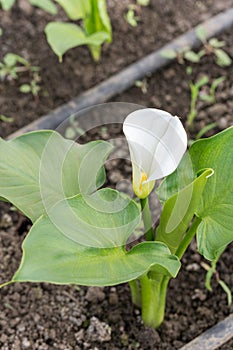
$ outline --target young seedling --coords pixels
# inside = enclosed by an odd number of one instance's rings
[[[178,50],[172,49],[166,49],[161,52],[161,56],[170,59],[177,59],[178,63],[183,64],[185,63],[185,60],[194,63],[199,63],[202,57],[213,53],[216,57],[216,64],[220,66],[227,66],[231,65],[232,61],[229,55],[222,49],[225,45],[225,41],[220,41],[216,38],[212,38],[207,41],[205,31],[203,27],[199,26],[196,30],[196,34],[199,39],[202,43],[203,47],[200,51],[196,52],[194,51],[188,46],[183,47]]]
[[[199,39],[203,44],[204,46],[203,55],[214,54],[216,58],[216,64],[223,67],[231,65],[232,61],[229,55],[222,49],[225,45],[225,41],[220,41],[216,38],[212,38],[208,41],[207,42],[205,29],[201,26],[197,26],[199,27],[196,30],[196,34]]]
[[[70,140],[65,139],[55,131],[41,131],[31,132],[9,141],[0,140],[0,198],[10,202],[32,221],[32,226],[23,243],[23,254],[20,266],[10,281],[3,283],[1,287],[16,282],[48,282],[58,284],[109,286],[129,282],[134,303],[141,306],[143,320],[146,326],[157,328],[163,323],[167,289],[170,279],[176,277],[181,265],[181,259],[196,234],[198,251],[208,260],[216,262],[220,254],[233,239],[232,227],[233,175],[232,161],[233,139],[233,126],[210,138],[195,141],[185,155],[187,144],[187,136],[179,118],[157,109],[139,109],[128,115],[123,124],[123,130],[128,142],[132,165],[132,181],[134,193],[140,201],[140,207],[134,199],[118,191],[108,188],[98,189],[105,183],[105,173],[103,165],[112,149],[112,144],[102,141],[96,141],[81,145]],[[162,211],[159,225],[155,228],[152,222],[148,198],[153,189],[156,180],[165,177],[157,192],[162,205]],[[131,241],[131,249],[128,244],[131,235],[141,223],[141,216],[144,223],[145,240],[140,243]]]
[[[5,123],[12,123],[14,120],[14,118],[5,116],[6,115],[0,115],[0,121],[1,121]]]
[[[215,103],[216,99],[215,100],[215,95],[217,87],[225,80],[225,77],[222,76],[215,79],[214,79],[209,89],[209,93],[207,93],[205,92],[200,94],[200,99],[204,101],[206,101],[212,104]]]
[[[216,268],[217,262],[219,257],[218,256],[215,260],[211,261],[211,266],[203,262],[202,261],[201,266],[207,271],[206,278],[206,284],[205,282],[206,288],[210,291],[212,291],[211,282],[213,276],[215,276],[217,282],[221,287],[223,289],[227,296],[228,306],[231,306],[232,302],[232,294],[230,289],[224,281],[220,279],[219,273],[218,272]]]
[[[187,118],[188,125],[191,129],[193,126],[193,122],[197,114],[197,111],[196,106],[201,88],[209,82],[209,78],[205,75],[203,77],[199,79],[196,83],[190,82],[190,88],[191,96],[190,109]]]
[[[145,94],[147,93],[148,89],[148,83],[146,78],[142,79],[144,80],[139,80],[135,81],[135,86],[141,89],[142,93]]]
[[[40,8],[52,15],[53,15],[57,14],[57,10],[56,6],[53,2],[52,0],[42,0],[44,1],[38,0],[29,0],[29,3],[32,5]],[[2,9],[6,11],[10,9],[14,4],[16,0],[0,0],[0,4],[2,7]]]
[[[65,133],[65,137],[72,140],[73,138],[73,140],[78,137],[86,133],[85,132],[81,127],[80,129],[79,122],[75,119],[75,115],[71,115],[69,119],[69,126],[66,128]]]
[[[22,57],[13,53],[9,53],[4,56],[2,63],[1,61],[0,64],[0,79],[3,80],[7,78],[10,79],[18,79],[18,74],[24,72],[28,71],[31,72],[37,72],[40,68],[36,66],[33,66],[26,60]]]
[[[82,0],[78,1],[70,0],[56,0],[63,8],[70,20],[74,21],[81,20],[82,22],[82,27],[74,23],[56,22],[50,22],[45,29],[47,40],[52,49],[59,58],[60,63],[65,52],[72,48],[82,45],[88,45],[92,56],[95,61],[99,61],[101,53],[101,46],[104,42],[111,43],[112,39],[112,33],[110,19],[107,12],[106,0]]]
[[[27,93],[31,93],[34,97],[37,103],[38,101],[38,97],[40,89],[40,88],[39,84],[41,79],[39,74],[36,72],[34,72],[33,75],[32,79],[29,84],[24,84],[19,87],[20,92],[27,94]]]
[[[137,0],[137,4],[141,6],[149,6],[150,2],[150,0]]]
[[[125,19],[127,23],[133,27],[137,27],[138,23],[139,20],[140,22],[140,18],[136,13],[137,7],[135,5],[131,4],[128,6],[128,10],[126,14],[125,15]]]
[[[191,129],[193,126],[193,122],[198,112],[197,111],[196,106],[198,99],[205,101],[211,104],[215,103],[215,96],[217,87],[225,80],[225,77],[219,77],[215,79],[214,79],[209,88],[208,88],[207,84],[209,83],[209,79],[208,76],[204,75],[203,77],[199,79],[196,83],[190,82],[191,101],[190,106],[190,110],[187,118],[188,122],[188,125]],[[205,133],[213,127],[213,124],[211,124],[206,126]],[[198,136],[203,135],[201,131]],[[202,90],[203,87],[206,87],[206,89]],[[209,90],[209,93],[206,92]]]

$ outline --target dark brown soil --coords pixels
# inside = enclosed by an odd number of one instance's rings
[[[177,279],[170,282],[165,320],[161,328],[157,331],[146,328],[142,323],[139,310],[132,305],[128,285],[104,288],[69,286],[58,286],[46,284],[15,284],[1,289],[0,326],[0,348],[4,350],[33,349],[37,350],[58,349],[69,350],[76,349],[115,350],[120,349],[131,350],[178,349],[202,332],[227,316],[233,309],[227,306],[226,296],[213,278],[213,292],[208,292],[205,288],[205,272],[201,265],[204,260],[197,252],[194,242],[183,259],[183,266]],[[60,105],[119,70],[123,67],[166,43],[176,36],[214,14],[233,5],[233,0],[217,1],[173,1],[151,0],[151,6],[140,10],[141,21],[136,28],[132,28],[123,20],[123,14],[131,1],[108,1],[113,25],[114,41],[112,45],[104,47],[101,62],[97,64],[93,63],[86,48],[81,47],[67,53],[62,64],[58,64],[56,57],[47,46],[42,32],[45,25],[51,18],[40,11],[25,7],[26,1],[20,0],[16,8],[9,14],[0,12],[0,20],[4,33],[1,39],[1,57],[8,51],[23,55],[33,64],[41,66],[41,92],[38,104],[31,95],[24,95],[18,92],[18,87],[29,78],[26,73],[16,81],[5,81],[0,84],[0,114],[15,118],[13,123],[0,122],[0,135],[4,137],[41,115]],[[157,73],[146,80],[147,92],[135,87],[113,100],[130,102],[164,109],[180,116],[185,124],[190,102],[189,82],[185,70],[187,66],[174,63],[166,69]],[[233,67],[221,68],[214,63],[214,57],[211,55],[202,59],[200,64],[192,64],[193,71],[191,79],[196,81],[201,74],[208,74],[210,81],[217,77],[222,76],[227,77],[217,90],[215,105],[199,101],[197,105],[198,113],[193,129],[190,133],[193,139],[197,132],[213,121],[217,122],[217,127],[208,132],[207,137],[233,124]],[[9,279],[17,268],[21,257],[21,243],[30,226],[29,222],[7,204],[0,204],[0,268],[1,282]],[[233,247],[231,244],[218,263],[218,271],[222,279],[233,289],[232,258]],[[226,41],[226,51],[233,58],[232,44],[233,34],[229,31],[218,38]],[[125,178],[129,178],[131,171],[129,165],[122,162],[119,169]],[[233,349],[232,341],[220,348],[227,350]],[[109,175],[110,185],[114,186],[117,181]],[[58,17],[63,17],[62,12]]]
[[[109,0],[108,5],[113,27],[113,45],[104,45],[100,63],[94,63],[86,47],[79,47],[66,53],[63,64],[59,63],[57,57],[47,44],[43,31],[46,23],[54,19],[40,10],[29,6],[27,0],[18,0],[17,5],[8,13],[0,11],[0,24],[4,34],[0,38],[0,62],[6,53],[12,52],[22,56],[32,64],[40,67],[41,87],[39,102],[35,100],[31,94],[17,93],[18,86],[31,80],[30,73],[21,74],[19,80],[6,81],[0,84],[0,115],[14,118],[14,124],[0,123],[0,136],[5,136],[10,133],[51,110],[74,97],[80,93],[115,73],[124,67],[156,49],[161,47],[177,36],[215,14],[233,5],[233,0],[202,0],[198,1],[186,0],[151,0],[150,6],[138,8],[138,15],[141,19],[136,28],[131,27],[124,19],[124,15],[127,11],[127,6],[134,1],[130,0],[121,1]],[[148,96],[140,95],[144,105],[152,104]],[[152,86],[155,97],[161,88],[157,85]],[[57,16],[58,20],[64,19],[63,11]],[[165,77],[164,84],[168,85],[166,81]],[[156,99],[153,104],[157,104]]]

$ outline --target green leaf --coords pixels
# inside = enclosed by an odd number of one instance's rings
[[[213,123],[211,123],[204,126],[197,134],[195,139],[197,140],[199,139],[206,133],[212,129],[215,129],[213,128],[217,127],[218,124],[215,122]]]
[[[205,187],[207,180],[213,173],[212,169],[207,169],[200,174],[194,181],[180,191],[175,194],[166,201],[163,208],[160,220],[160,224],[157,229],[156,236],[156,240],[163,242],[167,245],[171,252],[171,253],[175,253],[179,245],[182,240],[189,225],[196,211],[200,201],[202,193]]]
[[[211,38],[209,41],[209,43],[212,47],[217,48],[224,47],[225,45],[225,41],[220,41],[216,38]]]
[[[91,6],[90,13],[89,15],[84,22],[84,26],[85,32],[89,35],[99,32],[105,32],[108,36],[107,41],[110,42],[112,38],[111,33],[111,25],[109,17],[107,12],[106,1],[104,0],[91,0],[90,2]]]
[[[22,57],[16,54],[12,53],[9,53],[5,55],[3,60],[6,65],[10,67],[14,67],[17,63],[20,63],[26,66],[29,64],[27,60],[26,60]]]
[[[206,42],[207,34],[205,28],[203,26],[199,25],[198,27],[197,25],[196,31],[196,35],[201,42],[204,43]]]
[[[20,91],[20,92],[24,93],[28,93],[31,92],[31,86],[28,84],[25,84],[21,85],[19,89]]]
[[[10,9],[14,4],[16,0],[0,0],[0,4],[1,4],[3,10],[6,11]]]
[[[82,45],[101,45],[104,41],[108,40],[109,36],[106,32],[101,32],[95,33],[89,36],[87,36],[81,28],[75,24],[58,22],[50,22],[45,29],[47,40],[53,50],[58,56],[60,61],[61,61],[64,53],[70,49]]]
[[[214,50],[217,59],[216,63],[220,66],[227,66],[231,65],[232,61],[228,54],[224,51],[221,49],[215,49],[215,52]]]
[[[165,58],[172,59],[176,58],[177,56],[177,52],[175,50],[171,49],[165,49],[161,51],[161,56]]]
[[[219,284],[222,288],[226,294],[227,296],[228,306],[230,307],[232,303],[232,295],[231,290],[228,286],[223,280],[219,280]]]
[[[162,204],[169,198],[174,195],[195,180],[196,176],[193,169],[191,160],[188,151],[184,156],[178,168],[170,175],[166,177],[158,188],[156,192],[157,192],[159,199]]]
[[[90,12],[90,1],[88,0],[56,0],[61,7],[63,8],[67,15],[71,20],[77,20],[86,18],[87,16]]]
[[[202,139],[195,142],[190,149],[190,153],[195,173],[204,167],[209,167],[214,169],[214,175],[207,183],[203,194],[201,203],[197,211],[197,215],[203,220],[198,228],[197,237],[198,249],[208,260],[213,260],[218,256],[218,252],[233,240],[233,166],[233,126],[214,136],[207,139]]]
[[[193,51],[188,51],[184,53],[184,58],[189,61],[195,63],[199,62],[200,60],[200,58],[198,54]]]
[[[29,1],[31,4],[32,5],[40,8],[48,13],[52,15],[56,15],[57,13],[57,7],[55,5],[52,0],[29,0]]]
[[[73,196],[79,193],[92,193],[105,182],[105,173],[102,166],[106,158],[112,147],[109,143],[101,141],[91,142],[85,145],[80,145],[72,141],[65,139],[57,133],[52,131],[36,131],[21,136],[13,140],[7,141],[0,139],[0,196],[12,203],[34,222],[37,219],[59,201],[67,197]]]
[[[132,280],[146,273],[151,269],[162,268],[170,276],[175,276],[179,270],[180,262],[175,256],[171,255],[169,250],[164,244],[157,242],[146,242],[135,246],[128,253],[123,247],[118,245],[124,243],[138,223],[139,215],[139,209],[135,202],[111,189],[98,190],[106,201],[98,211],[87,205],[81,195],[67,200],[71,206],[76,219],[72,222],[65,215],[63,215],[65,232],[51,218],[53,216],[42,216],[32,227],[23,244],[23,257],[19,269],[13,277],[12,282],[26,281],[37,282],[48,282],[62,284],[97,285],[113,285]],[[76,241],[85,235],[92,236],[90,243],[99,243],[99,247],[81,244]],[[122,209],[109,214],[109,208],[114,209],[116,197],[123,205]],[[81,232],[85,224],[89,225],[90,231]],[[76,240],[71,239],[71,231],[76,232]],[[102,243],[108,242],[108,248],[101,247]],[[82,222],[81,226],[76,226],[76,220]],[[55,212],[59,209],[55,207],[50,211]],[[92,215],[87,214],[87,206]],[[108,213],[104,212],[107,208]]]
[[[137,0],[137,4],[141,6],[148,6],[150,4],[150,0]]]
[[[103,32],[105,33],[106,37],[106,38],[103,42],[105,41],[109,43],[112,41],[112,32],[110,20],[107,12],[106,1],[104,0],[91,0],[90,3],[91,7],[89,16],[84,20],[84,29],[86,33],[88,36]],[[101,42],[100,44],[92,43],[94,44],[89,44],[89,48],[91,52],[92,56],[95,61],[98,61],[100,57],[101,53]]]
[[[200,204],[195,213],[202,219],[197,231],[197,240],[199,252],[207,259],[214,260],[218,257],[220,252],[233,240],[233,170],[233,127],[231,127],[212,137],[195,141],[192,145],[189,152],[190,158],[186,155],[175,172],[166,178],[163,182],[158,192],[162,202],[189,184],[195,178],[195,174],[199,173],[203,168],[213,168],[214,174],[208,181],[205,187]]]

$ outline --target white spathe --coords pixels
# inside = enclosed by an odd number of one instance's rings
[[[146,198],[152,190],[156,179],[162,178],[172,173],[178,166],[187,148],[187,135],[179,118],[163,110],[149,108],[134,111],[127,116],[123,124],[123,131],[126,137],[129,147],[133,170],[133,187],[135,194],[140,198]]]

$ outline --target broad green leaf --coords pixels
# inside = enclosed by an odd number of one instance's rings
[[[79,195],[72,198],[61,201],[54,206],[48,213],[49,219],[65,236],[78,243],[87,247],[104,248],[110,248],[125,245],[129,236],[140,221],[140,213],[137,204],[125,195],[117,191],[107,188],[98,191],[91,195]]]
[[[108,33],[102,31],[93,34],[89,36],[86,35],[82,29],[78,26],[74,24],[70,23],[54,22],[50,22],[45,29],[47,40],[53,50],[61,62],[64,53],[70,49],[82,45],[100,45],[109,38]]]
[[[158,227],[156,234],[156,240],[160,241],[165,243],[173,254],[175,253],[179,245],[182,240],[189,225],[196,211],[201,198],[202,193],[205,187],[207,180],[213,173],[212,169],[207,169],[200,174],[194,181],[180,191],[175,194],[166,201],[164,205],[160,220],[160,224]]]
[[[8,10],[14,5],[15,1],[16,0],[0,0],[0,5],[1,3],[2,8],[4,11]]]
[[[25,134],[13,140],[7,141],[0,139],[0,196],[12,203],[34,222],[38,218],[49,210],[54,204],[63,199],[81,193],[85,194],[94,192],[97,188],[103,184],[105,180],[105,173],[102,166],[112,146],[106,142],[100,141],[91,142],[85,145],[80,145],[72,141],[65,139],[56,132],[50,131],[38,131]]]
[[[197,240],[199,252],[210,260],[215,260],[219,253],[228,244],[233,240],[233,166],[233,127],[231,127],[210,138],[198,140],[192,144],[189,152],[190,158],[186,155],[176,171],[165,179],[158,191],[159,195],[163,201],[189,184],[194,179],[196,174],[204,168],[213,168],[214,174],[208,181],[205,187],[200,204],[195,213],[202,219],[197,231]]]
[[[198,228],[197,235],[198,249],[208,260],[213,260],[218,256],[218,252],[233,240],[233,154],[233,126],[210,138],[196,141],[192,146],[190,150],[190,154],[195,172],[197,172],[204,167],[209,167],[213,169],[215,173],[207,183],[203,194],[201,203],[197,211],[197,215],[201,217],[202,221]]]
[[[77,219],[79,215],[83,222],[82,224],[74,227],[69,218],[63,215],[65,232],[48,216],[42,216],[32,227],[23,244],[23,256],[21,264],[11,282],[29,281],[34,282],[49,282],[63,284],[97,285],[113,285],[132,280],[146,273],[151,269],[155,271],[157,267],[168,275],[174,277],[179,269],[180,263],[176,256],[171,255],[169,249],[161,242],[146,242],[135,246],[128,253],[123,246],[117,246],[124,244],[127,236],[129,237],[139,221],[139,209],[135,202],[129,198],[111,189],[98,190],[107,203],[102,202],[98,211],[91,207],[85,211],[87,204],[81,195],[67,200],[72,207]],[[100,247],[93,247],[81,244],[69,238],[71,230],[76,231],[76,236],[90,233],[94,235],[92,241],[108,242],[108,248]],[[111,213],[105,211],[115,207],[116,197],[123,205],[124,210]],[[83,223],[97,229],[83,232],[82,233]],[[59,208],[54,207],[51,211],[55,211]]]
[[[29,0],[30,3],[34,6],[38,7],[52,15],[58,14],[57,13],[57,8],[53,2],[52,0]]]
[[[191,160],[188,151],[184,156],[181,162],[176,170],[170,175],[166,177],[158,188],[156,192],[157,192],[159,199],[162,204],[169,198],[174,195],[195,180],[196,176],[196,175],[193,168]]]
[[[68,16],[71,20],[77,20],[86,18],[90,12],[90,0],[56,0],[58,4],[62,7]]]

